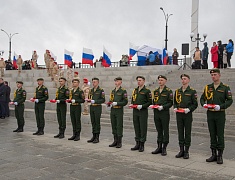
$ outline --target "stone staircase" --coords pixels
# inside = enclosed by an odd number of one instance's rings
[[[135,79],[137,75],[143,75],[146,79],[146,86],[153,91],[158,85],[156,79],[159,74],[166,75],[168,79],[167,86],[174,91],[181,86],[180,74],[184,73],[189,74],[191,78],[190,86],[197,90],[199,100],[205,85],[212,82],[211,81],[209,70],[178,70],[178,66],[168,65],[170,66],[155,66],[133,67],[102,68],[86,69],[75,69],[79,72],[80,78],[88,78],[90,82],[93,77],[98,77],[100,80],[100,85],[104,90],[106,94],[106,103],[109,98],[109,94],[114,87],[114,83],[113,79],[118,76],[123,77],[123,82],[122,86],[127,89],[129,102],[130,104],[131,93],[133,89],[137,86],[137,84]],[[24,83],[24,87],[27,92],[27,99],[33,97],[35,89],[37,85],[36,79],[42,76],[45,80],[45,86],[47,86],[49,91],[49,99],[55,98],[56,88],[53,88],[53,83],[50,77],[47,76],[46,70],[25,70],[19,76],[17,71],[6,71],[4,79],[8,81],[12,89],[11,95],[13,98],[13,93],[16,87],[14,83],[18,80],[22,80]],[[206,110],[199,105],[193,115],[194,119],[193,124],[192,134],[199,136],[209,136],[206,119]],[[226,138],[231,140],[235,140],[235,122],[234,118],[235,112],[235,103],[226,111],[227,117],[225,132]],[[221,70],[221,78],[222,82],[230,86],[232,93],[235,88],[235,69],[227,69],[225,70]],[[48,102],[46,102],[46,107],[45,116],[46,120],[56,121],[55,109],[56,105]],[[124,121],[124,128],[133,129],[132,116],[132,110],[125,106]],[[34,104],[28,101],[25,104],[25,117],[31,119],[35,119],[34,110],[33,111]],[[108,112],[104,104],[103,106],[103,110],[101,122],[102,122],[102,126],[110,126],[109,110]],[[176,118],[172,107],[171,111],[170,132],[174,134],[177,134]],[[154,123],[152,110],[150,108],[149,113],[149,118],[148,131],[156,131]],[[89,116],[82,116],[83,123],[90,123]],[[67,114],[67,119],[70,120],[69,113]],[[69,112],[69,105],[68,107],[68,112]]]

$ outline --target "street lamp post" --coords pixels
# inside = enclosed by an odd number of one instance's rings
[[[194,38],[194,39],[193,41],[194,34],[195,33],[191,33],[190,36],[192,42],[197,42],[197,47],[199,47],[199,42],[204,42],[206,40],[207,34],[205,33],[203,34],[203,38],[205,39],[201,40],[201,37],[199,35],[199,33],[197,33],[197,37]]]
[[[14,35],[18,34],[20,33],[16,33],[10,34],[12,33],[8,34],[5,30],[1,29],[1,31],[2,31],[7,34],[7,35],[9,39],[9,56],[8,60],[11,61],[11,40]]]
[[[168,38],[167,40],[168,28],[168,21],[170,16],[174,14],[166,14],[163,8],[161,7],[160,6],[160,10],[162,10],[164,14],[166,25],[165,24],[166,29],[165,38],[165,48],[167,51],[167,44]]]

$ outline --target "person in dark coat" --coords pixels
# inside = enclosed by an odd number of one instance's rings
[[[3,78],[0,78],[0,117],[1,119],[5,119],[6,113],[5,109],[6,95],[7,88],[6,87],[4,84],[4,82]]]
[[[207,42],[204,43],[204,48],[202,50],[202,55],[203,65],[203,69],[208,69],[208,58],[209,50],[207,46]]]
[[[218,49],[218,68],[223,68],[223,55],[224,45],[223,47],[222,43],[220,39],[217,43]]]
[[[11,102],[10,97],[11,89],[8,85],[8,81],[4,81],[4,83],[6,87],[6,100],[5,105],[6,117],[9,117],[10,113],[9,108],[9,102]]]

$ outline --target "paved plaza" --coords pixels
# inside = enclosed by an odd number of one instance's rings
[[[151,151],[155,150],[156,133],[149,132],[145,150],[143,153],[130,151],[130,149],[134,144],[134,134],[133,130],[124,130],[124,134],[123,147],[120,149],[107,147],[112,142],[111,127],[102,127],[100,141],[98,144],[88,144],[86,141],[91,137],[91,124],[83,123],[81,136],[81,140],[77,142],[73,141],[68,141],[67,138],[71,136],[71,123],[68,119],[65,139],[56,139],[52,137],[58,132],[58,126],[56,121],[46,121],[45,136],[33,136],[32,134],[36,129],[36,124],[33,118],[26,119],[25,132],[21,133],[15,133],[11,132],[16,128],[16,121],[14,116],[0,121],[0,180],[31,179],[40,179],[44,180],[61,179],[105,179],[109,180],[116,179],[125,179],[129,180],[134,179],[154,179],[158,180],[167,179],[220,179],[235,179],[235,143],[230,141],[226,141],[226,147],[224,155],[224,165],[218,165],[215,163],[206,163],[204,160],[210,156],[209,139],[201,137],[192,137],[192,146],[190,150],[190,159],[186,160],[182,159],[176,159],[174,155],[178,152],[177,135],[171,133],[168,151],[168,155],[164,157],[160,155],[152,155]]]

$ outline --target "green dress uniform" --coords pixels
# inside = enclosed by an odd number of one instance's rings
[[[99,143],[99,136],[101,127],[100,126],[100,120],[102,111],[102,107],[101,104],[105,102],[105,94],[103,89],[98,86],[97,89],[92,88],[88,95],[89,99],[94,100],[94,103],[90,105],[90,116],[92,125],[92,129],[93,137],[89,140],[87,142]]]
[[[192,118],[192,113],[198,106],[197,98],[197,94],[196,90],[195,90],[189,86],[183,91],[182,86],[181,88],[176,90],[175,92],[174,101],[174,108],[180,109],[184,109],[187,108],[191,111],[186,114],[177,112],[176,115],[177,124],[178,132],[178,137],[180,149],[180,153],[176,155],[177,158],[185,156],[183,157],[187,160],[189,156],[188,151],[191,144],[191,133],[193,117]],[[185,150],[184,148],[185,145]]]
[[[110,115],[112,128],[112,133],[114,137],[114,142],[110,145],[108,146],[112,147],[117,146],[119,149],[122,145],[123,129],[123,116],[124,112],[123,108],[128,102],[127,96],[127,92],[124,88],[120,87],[120,88],[116,90],[116,88],[111,91],[110,98],[109,102],[117,102],[117,105],[111,107],[111,111]]]
[[[73,136],[68,140],[73,140],[77,141],[80,140],[81,124],[81,103],[84,103],[85,101],[85,96],[83,90],[78,87],[77,89],[72,89],[70,92],[69,98],[70,100],[74,100],[76,102],[72,102],[70,106],[70,114],[73,130]]]
[[[43,84],[40,88],[39,85],[36,89],[34,99],[38,99],[38,102],[35,102],[35,108],[34,106],[35,112],[37,125],[38,131],[33,135],[43,135],[44,133],[45,121],[44,117],[45,105],[45,101],[48,100],[48,90]]]
[[[64,132],[66,128],[66,116],[67,108],[66,99],[70,98],[69,97],[69,89],[67,87],[63,86],[64,87],[59,87],[56,92],[56,96],[55,100],[59,100],[59,101],[56,106],[57,118],[59,126],[59,134],[53,137],[58,138],[64,138]]]
[[[139,150],[140,152],[144,151],[144,144],[146,140],[147,134],[148,115],[148,108],[152,103],[152,95],[150,90],[144,86],[140,91],[139,88],[140,87],[135,88],[132,93],[132,97],[131,104],[136,105],[142,105],[142,107],[140,110],[136,109],[133,109],[133,121],[135,132],[135,136],[136,146],[130,149],[133,150]]]
[[[169,109],[172,107],[173,103],[173,93],[171,89],[165,86],[164,87],[160,93],[160,87],[154,90],[153,95],[153,105],[156,105],[163,106],[163,110],[159,111],[158,109],[154,109],[154,120],[156,129],[158,133],[157,139],[158,149],[156,149],[155,153],[153,152],[151,153],[155,154],[162,153],[162,143],[163,145],[164,153],[169,141],[169,128],[170,114]]]
[[[14,104],[16,101],[17,105],[15,105],[15,116],[17,120],[18,128],[13,132],[23,132],[23,128],[25,123],[24,116],[24,107],[25,109],[24,103],[26,99],[26,91],[22,88],[15,90],[14,94],[14,98],[13,100]]]
[[[220,109],[217,111],[214,109],[208,109],[207,112],[207,119],[208,127],[210,134],[210,147],[212,151],[212,157],[206,160],[208,162],[217,161],[218,165],[223,163],[222,156],[223,151],[225,147],[224,138],[225,119],[225,109],[226,109],[232,105],[233,101],[231,91],[229,86],[224,84],[221,82],[217,88],[215,90],[214,83],[205,86],[204,91],[200,99],[200,102],[202,106],[205,104],[210,104],[219,105]],[[218,151],[218,158],[217,160],[217,155],[216,148]]]

